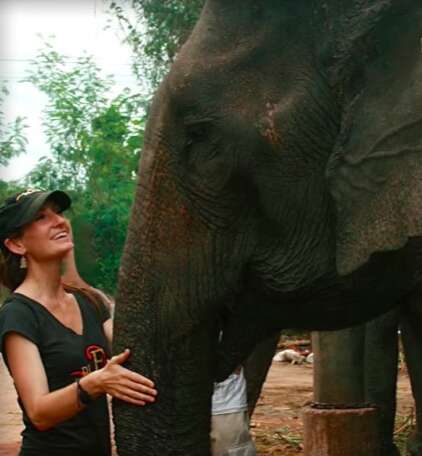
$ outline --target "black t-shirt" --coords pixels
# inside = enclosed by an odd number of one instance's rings
[[[38,347],[47,377],[50,392],[66,386],[91,371],[103,367],[110,354],[107,342],[102,329],[102,323],[110,317],[106,307],[97,307],[85,297],[78,293],[74,294],[80,308],[83,324],[83,334],[79,335],[56,319],[43,305],[19,293],[13,293],[0,309],[0,348],[7,366],[7,359],[3,349],[5,334],[15,331],[33,342]],[[22,410],[24,426],[22,443],[21,456],[84,456],[110,456],[110,442],[109,419],[106,397],[103,396],[94,401],[78,414],[46,431],[38,431],[32,424],[25,411],[22,402],[17,399]]]

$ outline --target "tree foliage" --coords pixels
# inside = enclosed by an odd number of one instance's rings
[[[154,86],[159,82],[177,53],[180,47],[187,39],[198,17],[205,0],[115,0],[109,2],[110,11],[116,16],[125,33],[125,40],[132,48],[134,55],[134,70],[140,79],[145,73],[151,80]]]
[[[41,158],[35,169],[24,179],[26,187],[49,189],[61,188],[69,191],[73,199],[73,209],[71,216],[77,241],[77,258],[82,275],[88,281],[110,292],[114,291],[121,252],[123,247],[135,182],[137,165],[143,140],[145,108],[143,99],[138,95],[134,95],[127,89],[110,99],[109,94],[113,88],[113,78],[103,76],[89,55],[82,57],[72,64],[62,55],[58,54],[51,44],[46,43],[34,60],[26,79],[48,96],[48,102],[43,113],[43,123],[51,155]]]
[[[65,56],[58,54],[50,43],[45,44],[31,64],[25,81],[33,84],[48,97],[48,102],[44,111],[43,124],[46,137],[52,153],[52,159],[43,158],[30,178],[46,186],[47,180],[66,188],[81,189],[86,183],[86,176],[85,172],[91,161],[89,144],[92,129],[91,124],[96,117],[100,115],[107,105],[107,95],[113,84],[109,78],[103,78],[99,69],[95,64],[90,56],[79,57],[74,65],[69,65]],[[39,181],[41,173],[43,177],[43,183]]]
[[[24,129],[26,128],[25,119],[22,117],[18,117],[11,122],[6,122],[4,113],[0,109],[0,166],[6,166],[11,158],[25,152],[26,148],[27,140]],[[0,88],[0,106],[3,106],[5,99],[9,93],[5,85],[1,83]]]
[[[2,202],[9,196],[18,192],[23,191],[24,188],[23,185],[17,182],[11,181],[13,182],[7,182],[0,179],[0,201]]]
[[[67,58],[58,52],[46,41],[31,65],[25,81],[33,84],[49,98],[43,114],[43,125],[50,151],[49,155],[41,158],[35,168],[20,182],[0,182],[0,198],[28,187],[68,190],[73,200],[71,217],[76,241],[78,265],[83,277],[92,284],[111,292],[115,290],[118,267],[125,237],[135,183],[137,165],[143,141],[146,107],[149,100],[126,90],[111,98],[115,83],[111,77],[104,76],[89,55],[84,55],[71,64]],[[117,19],[125,35],[124,41],[131,46],[134,57],[133,69],[140,82],[145,83],[145,77],[149,79],[151,90],[156,86],[193,28],[205,0],[108,0],[110,11]],[[12,123],[5,123],[3,115],[0,111],[0,165],[6,164],[10,158],[24,151],[26,144],[24,119],[19,117]],[[0,87],[0,103],[7,94],[6,88]]]

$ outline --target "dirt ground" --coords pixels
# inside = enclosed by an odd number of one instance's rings
[[[301,410],[306,403],[313,400],[312,387],[312,365],[307,364],[301,365],[295,365],[273,362],[256,409],[251,421],[252,431],[255,437],[258,452],[259,456],[292,456],[303,455],[302,442],[302,427]],[[414,405],[408,375],[400,370],[398,385],[398,408],[396,418],[396,429],[399,434],[396,439],[399,446],[403,443],[401,439],[404,433],[408,432],[413,422]]]
[[[258,454],[262,456],[290,456],[303,454],[302,449],[302,431],[301,408],[307,402],[312,400],[312,365],[293,365],[282,363],[273,363],[255,412],[252,418],[252,430],[257,444]],[[0,456],[14,456],[18,454],[21,426],[21,416],[16,403],[16,397],[12,382],[5,368],[4,363],[0,360]],[[413,401],[407,375],[403,372],[399,375],[397,428],[402,431],[411,421],[413,406]]]

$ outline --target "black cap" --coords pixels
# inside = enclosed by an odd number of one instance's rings
[[[57,204],[62,212],[71,206],[71,198],[65,193],[61,191],[46,191],[29,189],[7,198],[5,202],[0,208],[0,240],[3,241],[18,231],[23,226],[35,220],[38,213],[46,201],[52,201]]]

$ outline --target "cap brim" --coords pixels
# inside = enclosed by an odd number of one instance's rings
[[[39,211],[47,201],[51,201],[58,205],[61,213],[71,206],[71,199],[66,193],[62,191],[56,190],[57,191],[45,192],[40,192],[32,202],[28,208],[25,218],[22,222],[22,226],[34,221]]]
[[[68,209],[71,205],[71,199],[68,194],[62,191],[56,190],[57,191],[50,192],[45,201],[52,201],[56,203],[60,209],[61,213],[62,212]]]

